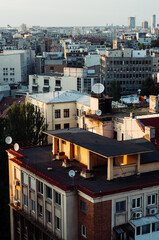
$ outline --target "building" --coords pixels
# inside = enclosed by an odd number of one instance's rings
[[[76,90],[80,92],[85,92],[90,93],[92,87],[95,83],[99,82],[99,75],[95,73],[95,70],[91,69],[90,70],[86,68],[64,68],[64,73],[59,73],[53,72],[36,75],[30,75],[29,78],[29,92],[32,93],[50,92],[55,91]]]
[[[102,240],[107,239],[112,240],[125,239],[138,240],[159,239],[158,227],[159,223],[158,207],[159,195],[159,182],[158,178],[159,170],[159,153],[154,149],[149,141],[142,139],[131,141],[120,142],[80,129],[75,129],[52,131],[47,131],[47,134],[52,138],[53,146],[37,147],[26,148],[21,151],[17,152],[11,149],[8,150],[9,162],[9,175],[11,230],[11,240],[22,239],[58,239],[71,240],[98,239]],[[69,171],[73,169],[73,173]]]
[[[120,83],[121,91],[122,94],[135,93],[137,93],[137,90],[140,89],[143,83],[147,77],[151,77],[152,75],[152,57],[148,55],[147,56],[146,50],[139,50],[125,49],[123,50],[112,50],[106,51],[105,55],[101,56],[101,75],[105,86],[105,90],[108,94],[111,90],[111,85],[112,81],[118,82]]]
[[[142,28],[144,29],[148,29],[148,21],[143,21],[142,24]]]
[[[135,23],[135,17],[129,17],[128,20],[128,27],[131,28],[135,28],[136,24]]]
[[[0,54],[0,67],[1,65],[0,74],[0,83],[15,84],[19,83],[22,84],[27,84],[29,75],[30,74],[34,73],[34,63],[35,55],[34,51],[30,50],[5,50],[1,53]]]
[[[79,116],[85,112],[89,111],[90,107],[90,96],[73,90],[68,90],[70,91],[59,91],[46,93],[36,94],[31,95],[26,97],[26,102],[29,102],[34,105],[36,109],[39,109],[44,116],[49,130],[62,129],[77,127],[78,123],[78,116]]]
[[[156,15],[155,14],[151,16],[151,30],[155,29],[156,27]]]

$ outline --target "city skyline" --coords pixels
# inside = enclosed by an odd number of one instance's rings
[[[28,0],[27,3],[23,0],[17,0],[13,1],[7,0],[1,4],[1,17],[0,26],[3,27],[7,26],[8,24],[12,26],[18,26],[23,23],[27,24],[27,26],[33,25],[48,26],[103,26],[112,24],[115,25],[128,25],[128,17],[136,17],[136,26],[141,26],[142,21],[148,21],[150,25],[152,15],[156,13],[156,22],[159,23],[159,17],[157,13],[159,12],[159,4],[156,0],[152,0],[152,1],[145,4],[144,0],[136,1],[138,0],[133,1],[133,3],[129,0],[116,1],[114,0],[110,2],[102,0],[99,0],[98,3],[88,0],[87,1],[81,0],[79,5],[74,0],[62,1],[56,1],[46,0],[44,5],[44,1],[40,0],[39,1],[35,0],[34,1]]]

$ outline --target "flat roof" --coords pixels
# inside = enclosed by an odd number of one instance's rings
[[[94,198],[101,196],[130,191],[154,186],[159,185],[159,171],[150,172],[144,173],[139,174],[141,175],[136,175],[114,179],[110,181],[106,180],[106,165],[99,168],[94,168],[93,171],[94,177],[90,179],[86,179],[80,176],[80,172],[85,166],[79,162],[75,160],[70,162],[70,167],[66,168],[62,166],[62,160],[52,160],[52,146],[43,146],[27,148],[23,150],[23,156],[18,154],[16,151],[7,150],[16,157],[10,160],[13,161],[36,176],[38,176],[43,179],[47,182],[56,186],[66,191],[75,188],[81,191]],[[68,172],[73,169],[76,173],[74,180],[70,178]],[[52,167],[51,171],[47,170]]]
[[[130,141],[119,141],[102,136],[85,130],[77,128],[74,128],[70,129],[63,129],[55,131],[50,130],[45,132],[46,134],[60,138],[67,141],[84,148],[96,153],[105,157],[111,157],[127,155],[135,154],[139,153],[152,152],[153,150],[142,145],[129,142]]]

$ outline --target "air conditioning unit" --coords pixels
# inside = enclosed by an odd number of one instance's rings
[[[151,215],[153,215],[157,213],[157,208],[155,207],[156,208],[152,208],[148,209],[148,213]]]
[[[142,212],[140,211],[135,212],[133,214],[133,218],[136,219],[143,217],[142,216]]]

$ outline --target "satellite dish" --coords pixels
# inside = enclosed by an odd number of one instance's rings
[[[19,145],[20,144],[16,143],[14,145],[14,150],[17,151],[19,150]]]
[[[12,138],[9,136],[5,138],[5,142],[8,144],[11,144],[12,142]]]
[[[104,90],[104,85],[100,83],[96,83],[96,84],[92,86],[92,91],[97,94],[99,94],[103,92]]]
[[[96,109],[96,115],[99,116],[103,113],[102,112],[99,108],[97,111]]]
[[[69,173],[68,173],[71,178],[73,178],[75,175],[75,171],[74,170],[70,170]]]

